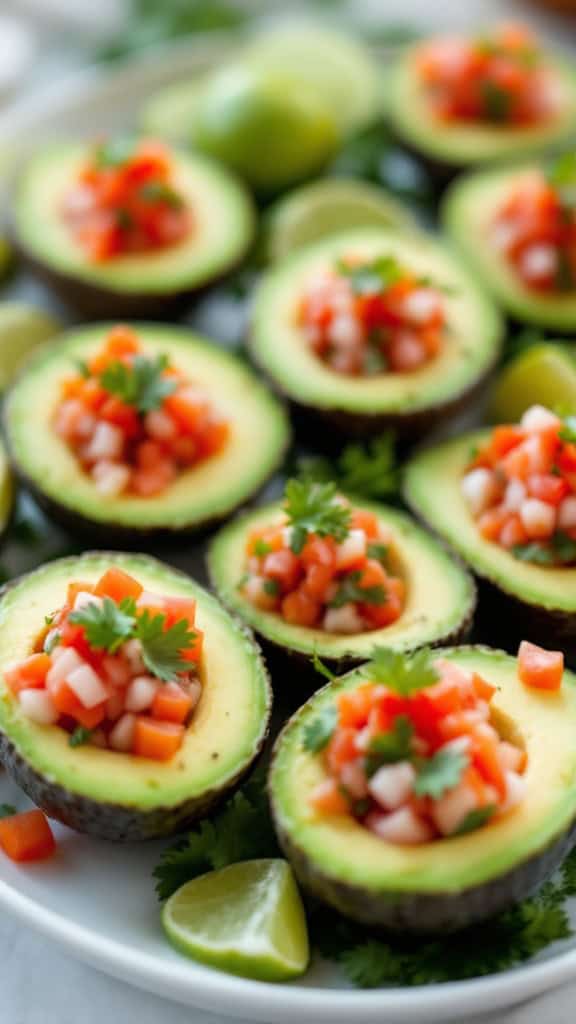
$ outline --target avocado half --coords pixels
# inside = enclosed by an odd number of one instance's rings
[[[255,297],[249,348],[252,358],[280,393],[286,396],[297,410],[319,417],[328,426],[349,435],[368,435],[392,426],[403,435],[423,435],[440,420],[462,410],[483,387],[499,357],[503,325],[495,306],[478,288],[448,249],[420,233],[365,228],[336,234],[300,250],[264,275]],[[297,323],[298,302],[311,276],[351,252],[370,260],[385,253],[393,256],[423,277],[429,277],[445,290],[444,298],[449,328],[441,354],[419,371],[358,378],[334,372],[313,353]]]
[[[89,551],[81,556],[56,560],[5,586],[0,603],[0,760],[8,772],[43,811],[80,832],[111,840],[141,840],[172,834],[206,812],[236,786],[258,756],[267,734],[271,704],[271,693],[265,668],[253,639],[202,587],[182,573],[146,555]],[[26,717],[2,680],[3,667],[30,654],[44,626],[45,617],[65,603],[67,582],[80,579],[94,583],[112,564],[137,577],[147,591],[194,598],[197,603],[197,625],[204,631],[203,692],[182,747],[170,762],[160,762],[86,745],[71,748],[68,733],[57,726],[39,726]]]
[[[404,497],[414,513],[430,528],[443,538],[464,560],[483,584],[482,600],[492,634],[497,633],[500,641],[508,646],[513,644],[517,638],[527,637],[548,647],[558,646],[565,650],[575,649],[576,621],[576,567],[561,567],[541,566],[519,560],[512,553],[481,536],[462,496],[460,482],[470,460],[470,452],[488,439],[489,432],[483,431],[465,435],[416,454],[407,464],[404,481]]]
[[[576,68],[570,63],[548,54],[544,62],[557,77],[564,101],[562,111],[546,125],[516,127],[509,125],[447,123],[439,120],[431,109],[427,95],[419,80],[416,63],[420,45],[416,44],[405,49],[397,59],[387,75],[385,91],[385,115],[398,138],[412,149],[426,157],[441,168],[458,168],[501,160],[518,158],[560,145],[570,139],[576,127]]]
[[[338,693],[358,685],[363,672],[357,669],[319,691],[291,718],[276,741],[269,778],[269,792],[278,838],[300,882],[320,899],[345,915],[370,926],[404,932],[435,933],[461,929],[490,917],[531,894],[558,867],[576,839],[576,676],[566,672],[561,691],[553,695],[524,686],[518,679],[516,660],[502,652],[480,647],[462,647],[438,651],[442,656],[467,669],[474,670],[499,687],[493,699],[494,718],[502,734],[510,737],[528,751],[526,799],[513,813],[466,835],[439,840],[416,847],[403,847],[382,841],[349,816],[317,817],[309,806],[308,796],[326,774],[320,758],[304,750],[303,737],[307,724],[327,707]]]
[[[174,365],[205,390],[232,425],[229,440],[220,452],[182,474],[164,494],[144,498],[136,496],[102,497],[65,443],[56,435],[51,423],[62,379],[75,370],[75,360],[86,360],[100,348],[112,324],[101,324],[71,331],[33,356],[9,393],[4,411],[4,426],[11,462],[17,474],[49,514],[68,527],[118,544],[119,540],[131,546],[144,536],[171,537],[200,529],[224,518],[254,495],[281,462],[289,441],[289,425],[284,409],[242,361],[187,329],[149,324],[134,324],[146,355],[166,354]]]
[[[278,503],[250,511],[224,526],[211,542],[208,551],[208,568],[212,584],[220,599],[256,632],[269,650],[294,656],[308,662],[315,653],[334,667],[341,669],[367,660],[375,646],[382,645],[401,651],[413,650],[426,645],[437,645],[458,640],[465,636],[472,620],[475,606],[475,590],[470,576],[444,549],[438,542],[418,526],[409,516],[395,509],[354,500],[354,506],[376,513],[379,521],[391,535],[390,551],[397,571],[404,577],[407,585],[406,607],[396,622],[384,628],[351,635],[330,634],[322,630],[288,624],[277,614],[258,609],[242,595],[239,585],[245,573],[246,545],[248,535],[254,530],[282,521],[282,504]]]
[[[489,230],[497,211],[502,207],[514,186],[521,184],[524,177],[538,170],[538,164],[517,164],[467,175],[457,180],[446,193],[442,208],[442,219],[445,229],[468,263],[470,268],[508,314],[517,320],[543,327],[569,332],[576,328],[576,291],[546,295],[527,288],[513,269],[504,255],[495,249],[490,240]]]
[[[61,197],[76,179],[91,150],[87,143],[59,143],[43,147],[22,169],[14,196],[13,231],[16,246],[32,269],[68,304],[93,317],[166,316],[197,291],[225,274],[239,264],[253,240],[255,228],[255,215],[249,195],[241,184],[220,165],[198,154],[173,151],[175,189],[191,204],[193,224],[190,236],[178,244],[152,253],[120,256],[103,263],[92,262],[72,237],[60,214]]]

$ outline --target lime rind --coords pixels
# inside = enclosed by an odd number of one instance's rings
[[[514,422],[519,420],[524,411],[534,404],[541,404],[562,413],[576,409],[576,345],[548,342],[535,345],[520,354],[502,370],[495,384],[489,408],[489,418],[495,422]]]

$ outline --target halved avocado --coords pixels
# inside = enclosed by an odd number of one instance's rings
[[[150,324],[135,324],[145,354],[153,356],[164,354],[206,393],[230,424],[230,435],[222,451],[184,472],[162,495],[147,497],[124,495],[114,498],[101,496],[66,444],[56,434],[51,425],[63,378],[75,372],[75,360],[89,358],[102,344],[112,325],[104,324],[72,330],[34,355],[10,391],[4,411],[4,423],[10,459],[18,476],[53,517],[71,528],[118,543],[119,539],[131,546],[143,536],[172,536],[193,531],[224,518],[254,495],[281,462],[289,440],[289,426],[285,411],[245,364],[231,354],[186,329]]]
[[[267,735],[272,694],[260,654],[248,631],[243,630],[210,594],[187,576],[147,555],[89,551],[81,556],[56,560],[7,585],[0,602],[0,760],[8,772],[40,808],[73,828],[108,840],[141,840],[172,834],[207,811],[234,788],[256,759]],[[45,617],[63,605],[69,580],[96,581],[112,564],[135,576],[148,591],[173,596],[190,596],[197,600],[197,626],[204,631],[202,679],[203,692],[180,751],[168,762],[160,762],[86,745],[70,747],[68,733],[57,726],[39,726],[26,717],[1,678],[4,667],[29,655],[44,627]]]
[[[521,185],[524,177],[539,169],[537,164],[519,164],[471,174],[458,179],[448,191],[443,202],[442,217],[445,228],[473,271],[508,314],[520,321],[568,332],[576,328],[576,290],[560,293],[543,294],[526,287],[505,256],[495,248],[490,239],[490,229],[498,212],[516,186]]]
[[[332,429],[355,435],[375,434],[391,425],[404,435],[424,434],[439,420],[467,406],[475,394],[482,389],[499,356],[502,330],[500,316],[491,301],[479,290],[447,248],[422,234],[365,228],[336,234],[300,250],[264,276],[256,294],[249,347],[252,357],[280,393],[284,394],[297,409],[321,418]],[[387,373],[366,377],[354,377],[333,371],[314,354],[298,324],[299,303],[310,277],[351,253],[370,260],[380,255],[391,255],[419,275],[429,278],[447,291],[443,295],[449,328],[441,353],[422,369],[409,373]]]
[[[493,635],[497,633],[500,642],[511,646],[519,635],[541,642],[547,647],[574,648],[576,631],[576,567],[542,566],[520,560],[509,551],[481,536],[462,495],[461,480],[470,461],[471,452],[488,439],[488,431],[468,434],[416,454],[407,464],[404,483],[404,497],[414,513],[449,544],[463,559],[477,576],[487,584],[484,605]]]
[[[457,168],[516,158],[557,146],[570,139],[576,127],[576,68],[572,64],[552,55],[546,55],[545,64],[556,76],[563,99],[561,110],[554,118],[542,125],[516,127],[512,125],[449,123],[441,121],[435,116],[417,70],[418,43],[403,51],[388,74],[385,91],[385,113],[395,133],[406,144],[440,166]]]
[[[309,806],[309,794],[326,775],[320,757],[304,750],[303,733],[309,722],[330,705],[336,694],[359,684],[362,670],[355,670],[316,693],[288,722],[276,743],[269,780],[272,809],[279,840],[300,882],[318,897],[347,916],[371,926],[405,932],[432,933],[456,930],[486,919],[529,895],[552,873],[573,846],[576,833],[576,676],[566,672],[561,691],[551,694],[526,687],[518,680],[516,660],[499,651],[478,647],[463,647],[439,651],[445,658],[477,672],[499,688],[493,699],[494,719],[501,733],[527,749],[526,798],[512,813],[465,835],[443,839],[412,848],[385,843],[349,816],[318,817]]]
[[[252,241],[255,228],[254,212],[248,193],[224,168],[203,156],[173,151],[174,187],[191,207],[193,225],[190,235],[179,244],[151,253],[121,256],[99,263],[92,261],[75,241],[61,215],[61,203],[66,192],[75,182],[92,149],[88,143],[69,143],[50,144],[34,155],[21,171],[14,199],[13,230],[17,246],[34,271],[54,289],[62,299],[88,315],[116,317],[166,315],[195,292],[225,274],[240,262]]]
[[[208,567],[212,585],[223,602],[247,623],[271,649],[308,660],[316,653],[337,668],[356,664],[367,659],[377,644],[403,651],[459,640],[464,636],[471,623],[475,606],[475,592],[471,579],[464,569],[448,555],[444,548],[404,513],[387,507],[354,500],[354,506],[374,512],[385,529],[391,533],[390,555],[394,562],[395,571],[404,578],[407,587],[406,608],[396,622],[384,628],[352,635],[335,635],[322,630],[288,624],[279,614],[259,610],[242,595],[240,584],[246,571],[246,546],[248,535],[256,529],[282,521],[282,505],[278,503],[250,511],[223,527],[210,544],[208,552]]]

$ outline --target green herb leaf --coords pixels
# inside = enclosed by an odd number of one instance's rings
[[[347,445],[338,459],[334,462],[323,456],[308,457],[300,460],[298,464],[298,477],[307,482],[320,482],[333,481],[339,490],[353,497],[372,499],[390,498],[398,493],[400,476],[396,459],[394,435],[390,430],[380,436],[363,443],[355,443]]]
[[[564,441],[576,444],[576,415],[565,416],[560,432],[559,430],[559,437]]]
[[[182,652],[192,646],[196,635],[189,627],[188,622],[184,619],[177,621],[170,628],[165,629],[166,618],[164,614],[153,615],[146,609],[138,617],[133,635],[142,643],[142,658],[149,671],[155,676],[167,682],[177,681],[178,673],[189,670],[191,664],[182,657]]]
[[[297,555],[301,552],[309,534],[316,534],[321,537],[331,536],[338,542],[345,540],[350,528],[351,510],[338,500],[336,486],[333,482],[321,483],[293,479],[287,482],[285,493],[285,510],[292,528],[291,548]]]
[[[368,558],[378,561],[382,564],[386,564],[388,553],[388,545],[378,542],[369,542],[367,546],[367,552]]]
[[[546,543],[533,542],[521,545],[516,545],[512,548],[512,552],[519,560],[540,565],[567,565],[576,562],[576,541],[563,531],[557,530]]]
[[[411,759],[413,753],[412,742],[414,731],[414,725],[406,715],[398,715],[394,721],[392,729],[386,733],[377,736],[372,740],[368,749],[366,760],[366,769],[368,776],[372,776],[382,765]]]
[[[476,830],[486,824],[492,818],[496,811],[496,806],[492,805],[485,805],[487,806],[476,808],[468,813],[460,825],[453,834],[455,836],[460,836]]]
[[[335,680],[339,677],[330,670],[330,669],[319,657],[316,650],[313,651],[313,666],[316,672],[331,682]]]
[[[442,797],[444,793],[453,788],[460,782],[462,775],[469,762],[469,757],[463,752],[452,749],[440,749],[431,758],[423,759],[418,764],[417,775],[414,786],[414,791],[417,796],[429,796],[436,800]]]
[[[408,697],[417,692],[430,686],[437,681],[439,677],[438,672],[433,663],[431,650],[425,648],[411,655],[379,647],[374,650],[371,660],[365,667],[364,671],[372,680],[382,683],[401,696]]]
[[[272,551],[272,549],[270,545],[262,539],[258,538],[254,544],[254,554],[259,557],[264,557]]]
[[[337,270],[340,275],[347,278],[354,293],[361,295],[368,294],[377,294],[388,289],[403,277],[403,273],[400,263],[393,255],[381,255],[369,262],[357,264],[348,262],[340,259],[337,264]]]
[[[97,146],[95,152],[95,163],[97,167],[104,169],[118,168],[130,161],[133,157],[135,152],[137,143],[134,136],[124,135],[106,141]]]
[[[151,181],[144,184],[140,190],[140,194],[145,201],[153,203],[162,203],[174,209],[181,209],[184,204],[181,197],[175,189],[165,182],[157,181]]]
[[[55,617],[55,613],[52,613],[48,615],[45,615],[44,619],[45,625],[50,626],[53,622]]]
[[[571,213],[576,207],[576,151],[569,150],[556,158],[548,168],[547,177],[548,182],[556,192],[563,206]]]
[[[88,379],[90,376],[90,371],[88,365],[86,361],[78,358],[73,360],[78,372],[83,378]]]
[[[0,818],[10,817],[17,814],[17,808],[13,805],[5,803],[0,803]]]
[[[317,753],[325,748],[329,742],[333,734],[337,724],[338,718],[338,712],[335,702],[326,707],[309,722],[306,725],[303,731],[303,746],[306,751],[313,753]]]
[[[492,81],[488,80],[482,84],[484,107],[484,112],[489,121],[500,123],[505,122],[509,119],[511,108],[511,97],[508,91],[500,87]]]
[[[164,354],[154,359],[141,355],[136,355],[131,365],[127,365],[119,361],[111,362],[100,375],[100,382],[105,390],[121,399],[125,403],[134,407],[139,413],[144,414],[160,407],[165,399],[175,391],[177,384],[176,380],[164,377],[162,372],[167,368],[168,360]]]
[[[104,597],[101,605],[91,603],[69,614],[69,621],[73,624],[83,626],[90,646],[95,649],[104,649],[111,653],[115,653],[125,640],[132,636],[136,621],[136,606],[134,600],[129,598],[124,600],[118,604],[108,597]]]
[[[280,593],[280,585],[279,581],[273,578],[266,578],[263,583],[263,589],[266,594],[272,597],[277,597]]]
[[[385,588],[378,584],[363,588],[359,585],[362,575],[362,571],[354,571],[341,578],[334,595],[327,603],[328,607],[335,608],[340,608],[349,603],[362,603],[380,606],[387,601],[387,594]]]
[[[50,631],[46,636],[43,646],[43,651],[47,654],[52,654],[55,647],[59,645],[61,638],[59,631]]]
[[[93,731],[82,726],[79,726],[70,734],[68,742],[70,747],[75,748],[88,743],[93,735]]]

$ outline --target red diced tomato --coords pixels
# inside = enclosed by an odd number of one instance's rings
[[[55,840],[46,816],[39,810],[32,810],[0,819],[0,845],[8,857],[16,863],[39,861],[49,857],[55,852]]]
[[[51,657],[44,653],[38,653],[30,656],[14,666],[4,669],[3,675],[6,683],[13,693],[17,693],[23,689],[38,689],[44,686],[47,673],[51,666]]]
[[[117,567],[112,567],[105,572],[96,585],[94,593],[99,596],[107,596],[117,603],[119,603],[126,598],[134,598],[136,601],[143,591],[143,587],[130,575]]]
[[[564,656],[562,652],[556,651],[549,651],[527,641],[522,641],[518,654],[518,669],[520,680],[528,686],[543,690],[556,691],[560,689],[564,670]]]

